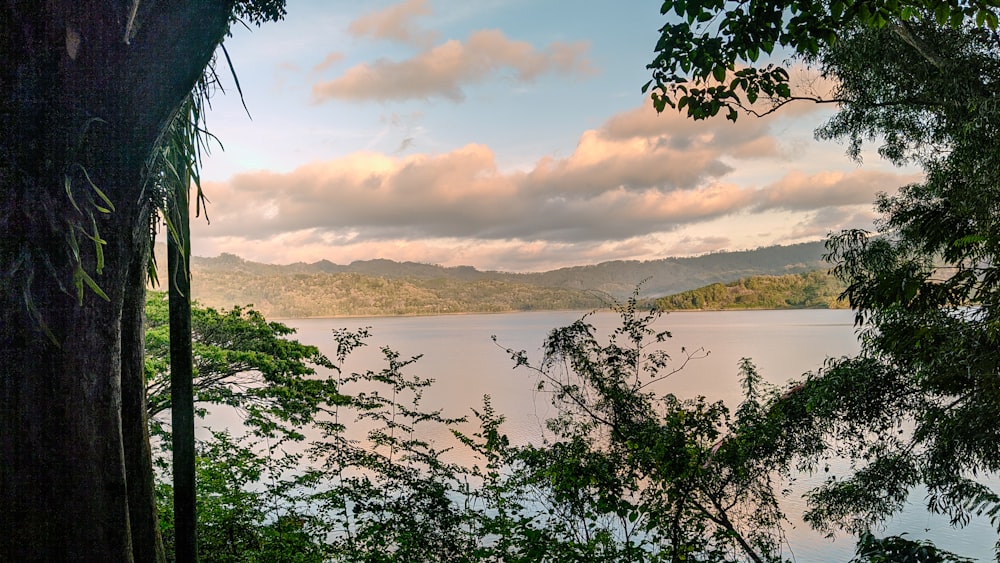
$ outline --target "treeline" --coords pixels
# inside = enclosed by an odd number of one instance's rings
[[[711,310],[734,309],[796,309],[809,308],[820,309],[845,308],[849,305],[839,297],[846,286],[826,270],[817,270],[812,272],[775,276],[754,276],[726,284],[716,283],[704,287],[657,299],[654,304],[661,310]]]
[[[609,300],[598,293],[566,288],[546,287],[488,279],[472,281],[440,278],[428,279],[413,278],[395,279],[352,273],[255,275],[237,271],[210,270],[193,273],[193,296],[205,306],[223,308],[238,304],[250,304],[267,317],[296,318],[315,317],[432,315],[462,313],[494,313],[539,310],[581,310],[607,307]]]
[[[281,265],[255,263],[228,253],[212,258],[192,257],[193,295],[200,303],[219,308],[251,303],[269,317],[380,316],[543,310],[590,309],[607,306],[611,300],[627,298],[637,286],[651,299],[716,283],[725,283],[756,275],[780,275],[805,272],[823,267],[821,242],[734,252],[721,252],[692,258],[667,258],[649,261],[615,261],[530,273],[481,271],[469,266],[451,267],[377,259],[340,265],[327,261]],[[166,263],[164,246],[157,247],[158,263]]]

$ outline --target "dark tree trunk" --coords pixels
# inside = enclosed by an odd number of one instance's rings
[[[199,76],[226,30],[232,2],[219,0],[153,1],[0,0],[0,485],[0,561],[146,561],[158,558],[149,456],[142,399],[142,263],[150,217],[148,198],[143,192],[148,159],[164,127]],[[109,299],[103,300],[82,281],[79,271],[89,274]],[[100,270],[95,233],[101,239],[105,265]],[[115,208],[105,213],[104,194]],[[75,280],[84,288],[81,306]]]
[[[138,562],[165,560],[155,503],[155,496],[146,402],[146,380],[144,371],[145,297],[146,267],[150,252],[148,236],[139,236],[135,247],[145,250],[132,257],[128,274],[130,280],[126,287],[122,323],[122,413],[123,441],[128,492],[129,516],[134,560]]]
[[[171,390],[170,391],[174,496],[175,555],[177,563],[197,562],[196,505],[196,484],[193,379],[189,252],[190,236],[187,192],[191,181],[184,173],[184,186],[175,186],[173,223],[180,240],[173,236],[168,237],[169,303]]]

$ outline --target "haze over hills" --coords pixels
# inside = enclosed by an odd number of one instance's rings
[[[481,271],[469,266],[452,267],[377,259],[340,265],[327,261],[281,265],[255,263],[227,253],[214,258],[192,257],[192,291],[194,298],[205,306],[218,307],[251,304],[269,317],[368,316],[572,309],[588,309],[605,306],[613,299],[626,299],[641,282],[641,297],[661,297],[717,283],[726,283],[757,275],[780,275],[806,272],[829,267],[822,261],[823,245],[822,241],[736,252],[722,252],[687,258],[668,258],[650,261],[614,261],[534,273]],[[158,263],[165,267],[165,245],[157,245]]]

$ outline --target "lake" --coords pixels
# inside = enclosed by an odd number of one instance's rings
[[[540,439],[545,419],[554,414],[545,395],[535,391],[535,380],[527,370],[513,370],[509,356],[490,339],[492,334],[503,347],[526,350],[533,360],[540,359],[542,342],[550,329],[568,324],[581,317],[582,312],[536,312],[528,313],[389,318],[292,319],[281,321],[297,329],[300,342],[316,345],[331,358],[335,355],[331,329],[372,327],[368,346],[352,355],[345,366],[348,372],[382,368],[379,346],[389,346],[406,357],[424,354],[406,373],[436,379],[435,385],[425,393],[425,407],[445,409],[446,416],[470,415],[468,408],[481,406],[483,394],[490,394],[494,407],[508,418],[504,428],[515,444]],[[656,327],[673,333],[665,348],[676,358],[682,346],[689,351],[704,348],[710,354],[691,363],[664,382],[659,390],[685,397],[703,395],[713,400],[724,400],[733,409],[741,398],[737,366],[741,358],[751,358],[765,380],[780,384],[822,366],[824,359],[857,353],[852,311],[842,310],[769,311],[675,312],[661,318]],[[942,548],[989,562],[997,535],[986,519],[976,519],[964,529],[952,529],[944,517],[933,516],[924,511],[922,495],[914,494],[914,506],[888,524],[884,534],[907,533],[910,538],[929,538]],[[785,500],[784,506],[796,527],[787,531],[790,550],[799,562],[848,561],[853,554],[854,537],[828,540],[793,518],[802,508],[801,489]],[[617,325],[618,315],[602,311],[592,316],[591,323],[605,333]],[[802,486],[821,481],[823,476],[799,479]],[[448,444],[448,434],[437,438]]]

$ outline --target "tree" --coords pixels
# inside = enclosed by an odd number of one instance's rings
[[[193,381],[197,413],[203,417],[213,405],[237,410],[251,434],[263,438],[298,441],[304,439],[302,429],[313,423],[318,415],[347,400],[339,394],[335,380],[317,376],[317,368],[331,369],[335,367],[316,347],[302,344],[291,338],[295,331],[282,323],[268,321],[253,308],[236,307],[222,311],[195,305],[192,310],[192,341],[195,377]],[[147,410],[154,436],[166,432],[157,416],[170,409],[169,328],[166,294],[149,291],[146,301],[146,352]]]
[[[143,297],[153,211],[148,163],[164,130],[237,16],[258,23],[282,16],[281,0],[218,2],[3,2],[0,17],[5,26],[0,43],[0,108],[0,229],[4,234],[0,250],[0,518],[5,531],[0,540],[0,560],[152,561],[158,558],[144,394],[142,329]]]
[[[413,435],[417,429],[435,424],[451,426],[460,421],[421,409],[421,393],[432,381],[405,375],[404,370],[418,358],[405,359],[384,347],[385,369],[348,374],[343,371],[344,360],[368,338],[367,331],[334,333],[339,355],[332,363],[315,348],[289,338],[295,331],[278,322],[269,322],[253,309],[238,307],[222,312],[196,306],[191,313],[195,367],[194,390],[201,416],[211,409],[233,408],[243,416],[243,429],[230,428],[198,443],[199,553],[216,561],[317,561],[321,560],[376,561],[450,561],[471,550],[478,538],[468,526],[474,513],[459,502],[467,469],[439,460],[442,451]],[[147,365],[149,408],[154,436],[163,437],[167,431],[155,417],[170,408],[167,307],[163,294],[148,295]],[[174,549],[173,488],[163,481],[157,487],[168,554]],[[285,446],[305,440],[307,432],[312,441],[308,458],[300,452],[285,452]],[[354,386],[355,396],[342,396],[340,386]],[[168,475],[170,467],[163,459],[161,477]],[[159,445],[169,450],[171,440],[160,440]]]
[[[295,331],[280,323],[267,321],[253,308],[236,307],[223,311],[193,306],[191,320],[194,377],[192,381],[197,415],[204,417],[212,409],[232,409],[241,415],[247,435],[236,439],[240,427],[212,431],[212,437],[197,444],[198,551],[204,560],[317,561],[320,541],[300,525],[311,517],[296,510],[300,481],[309,477],[301,471],[302,455],[281,452],[283,444],[304,440],[303,433],[323,414],[348,399],[339,394],[334,380],[317,373],[317,368],[333,369],[334,365],[313,346],[304,345],[291,338]],[[167,295],[149,291],[146,302],[146,351],[147,407],[152,433],[160,447],[157,463],[160,469],[157,491],[168,559],[180,554],[182,540],[173,503],[177,488],[163,481],[177,469],[168,462],[173,426],[162,421],[163,413],[172,409],[170,332]]]
[[[509,351],[517,366],[530,368],[537,376],[539,389],[549,390],[560,415],[546,423],[554,438],[547,445],[525,447],[515,456],[529,481],[541,487],[551,515],[545,528],[574,536],[572,560],[642,561],[780,562],[782,558],[784,516],[778,505],[777,483],[787,477],[791,448],[774,447],[772,418],[764,405],[778,392],[766,385],[748,360],[741,367],[745,400],[733,413],[721,402],[710,403],[703,397],[685,400],[661,391],[669,380],[692,360],[706,356],[705,350],[683,350],[674,359],[662,348],[671,333],[654,328],[659,311],[639,312],[634,294],[626,303],[614,307],[623,322],[603,341],[586,318],[551,332],[545,342],[543,362],[532,367],[524,352]]]
[[[227,431],[212,431],[210,438],[199,441],[197,458],[198,550],[201,560],[219,562],[261,561],[307,563],[324,561],[324,536],[318,531],[309,501],[309,474],[301,472],[302,454],[283,453],[278,449],[261,449],[259,441],[251,436],[236,438]],[[156,484],[167,560],[174,560],[176,544],[172,485],[165,479]]]
[[[858,31],[884,29],[906,42],[918,53],[922,50],[918,33],[912,27],[930,23],[954,28],[973,27],[997,29],[999,16],[994,3],[988,0],[965,2],[926,0],[875,2],[860,0],[835,0],[828,2],[795,2],[726,0],[664,0],[660,13],[677,18],[663,26],[655,50],[657,55],[647,67],[652,71],[652,79],[643,86],[644,93],[651,88],[654,104],[660,112],[669,107],[686,112],[692,119],[705,119],[725,110],[726,118],[735,121],[742,111],[754,114],[768,113],[791,101],[802,100],[824,103],[850,103],[852,99],[839,96],[824,98],[790,91],[788,65],[767,62],[771,55],[790,53],[793,60],[822,61],[832,47],[849,40]],[[771,102],[769,107],[760,105],[759,100]],[[893,103],[908,103],[903,97]]]
[[[768,112],[795,98],[787,87],[787,70],[779,66],[754,67],[757,54],[780,45],[838,82],[832,100],[840,111],[817,132],[821,138],[848,140],[848,155],[858,158],[863,142],[878,142],[881,156],[897,164],[915,164],[925,171],[925,180],[878,197],[878,232],[848,231],[829,238],[828,249],[862,332],[862,355],[836,361],[775,399],[768,408],[802,439],[806,435],[822,446],[801,453],[812,468],[826,455],[848,456],[858,468],[853,474],[831,479],[812,493],[808,521],[825,530],[843,528],[860,535],[864,549],[898,544],[921,549],[921,543],[897,537],[874,541],[869,530],[897,511],[917,484],[926,486],[928,510],[949,515],[954,526],[966,523],[972,515],[988,515],[997,526],[1000,496],[976,479],[1000,471],[1000,440],[993,422],[1000,414],[998,331],[1000,320],[1000,233],[997,184],[1000,64],[997,33],[998,9],[990,2],[934,2],[794,4],[786,11],[774,3],[667,3],[663,6],[703,23],[717,18],[718,28],[666,26],[653,65],[657,107],[687,108],[690,118],[704,118],[726,107],[733,120],[743,108],[754,112],[757,93],[773,98]],[[680,74],[691,70],[691,85]]]
[[[879,152],[895,162],[916,162],[925,170],[925,180],[880,197],[876,206],[881,215],[878,234],[850,231],[831,237],[828,247],[860,325],[865,327],[863,357],[882,380],[899,382],[897,392],[883,397],[883,409],[914,425],[907,439],[879,445],[871,470],[859,472],[857,479],[871,481],[871,476],[891,462],[899,481],[907,490],[918,483],[927,486],[928,509],[949,515],[954,524],[963,525],[973,514],[989,514],[996,526],[1000,495],[979,483],[975,476],[1000,472],[1000,436],[990,422],[1000,415],[998,331],[1000,320],[1000,272],[997,268],[1000,234],[996,167],[1000,165],[997,98],[1000,61],[994,32],[968,27],[957,29],[927,24],[913,26],[910,39],[875,31],[858,35],[851,45],[832,51],[825,64],[843,78],[841,90],[859,101],[846,107],[820,131],[827,137],[847,137],[854,152],[864,139],[878,136],[886,139]],[[816,522],[877,522],[883,515],[858,508],[865,505],[843,493],[857,480],[827,485],[816,495],[817,507],[838,506],[828,500],[840,497],[839,509],[816,511]],[[882,102],[899,96],[916,102],[893,108]],[[872,483],[870,489],[888,497],[890,483]],[[878,76],[894,76],[892,87],[879,83]],[[870,57],[877,45],[881,56]]]

